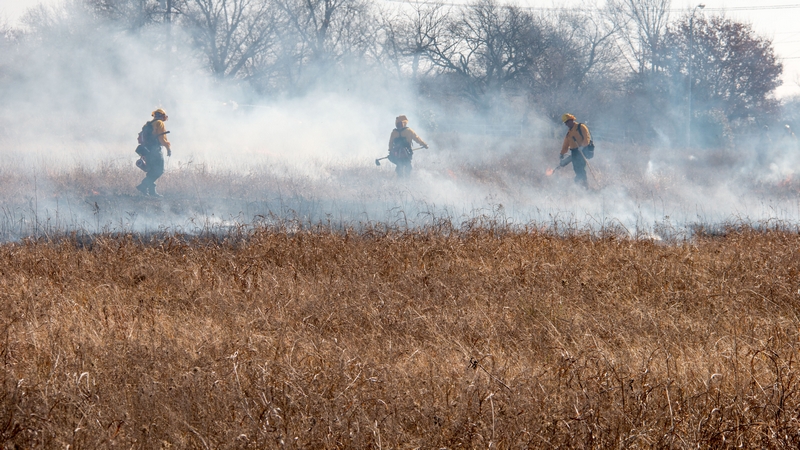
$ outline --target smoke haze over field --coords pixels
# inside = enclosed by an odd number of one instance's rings
[[[248,224],[271,217],[353,225],[374,221],[411,227],[446,217],[456,222],[481,216],[505,222],[572,228],[624,227],[632,234],[681,234],[691,225],[778,220],[797,225],[800,218],[797,147],[775,132],[743,138],[734,148],[689,150],[666,132],[649,146],[631,143],[612,118],[598,114],[588,124],[599,145],[589,178],[596,191],[587,193],[574,186],[570,166],[547,178],[544,170],[556,164],[565,128],[523,102],[498,95],[489,109],[463,107],[465,103],[436,101],[407,81],[393,79],[368,66],[335,77],[320,73],[319,82],[298,94],[258,93],[241,80],[213,77],[187,45],[181,30],[154,26],[142,33],[122,33],[110,26],[103,27],[72,5],[34,24],[32,38],[10,45],[11,63],[0,66],[0,152],[4,161],[0,179],[1,230],[5,239],[57,229],[137,231],[162,229],[191,230],[235,224]],[[135,186],[143,175],[133,166],[136,134],[156,107],[167,109],[174,153],[159,184],[166,197],[156,201],[136,196]],[[395,115],[408,114],[411,125],[432,147],[415,155],[412,179],[396,180],[389,161],[376,168],[374,159],[384,156]],[[721,130],[712,126],[705,131],[717,135]]]

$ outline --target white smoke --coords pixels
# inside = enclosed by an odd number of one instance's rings
[[[632,237],[659,233],[687,234],[695,224],[799,222],[800,207],[788,187],[800,164],[799,153],[770,147],[760,165],[755,164],[755,146],[735,154],[699,156],[675,147],[664,134],[654,148],[642,148],[619,141],[597,141],[596,158],[590,161],[588,192],[573,183],[571,166],[545,177],[545,169],[555,167],[565,128],[531,112],[522,121],[521,106],[507,104],[506,116],[488,116],[427,102],[410,87],[380,80],[366,70],[363,79],[332,83],[295,97],[255,95],[242,81],[214,79],[182,42],[177,30],[172,31],[173,48],[164,46],[166,30],[156,27],[137,35],[102,27],[72,5],[39,20],[37,31],[18,43],[6,44],[11,53],[3,63],[0,112],[0,154],[4,161],[0,193],[0,231],[6,239],[47,230],[125,231],[192,230],[235,224],[250,224],[268,217],[297,219],[307,224],[327,222],[344,226],[376,222],[405,226],[425,224],[443,218],[459,224],[481,216],[505,224],[535,224],[556,229],[625,229]],[[156,107],[166,108],[173,152],[159,186],[167,197],[156,202],[138,197],[134,187],[142,175],[133,165],[136,134]],[[432,147],[416,153],[412,178],[398,181],[388,160],[376,167],[374,160],[385,155],[395,115],[408,114],[412,126]],[[588,124],[601,137],[604,129]]]

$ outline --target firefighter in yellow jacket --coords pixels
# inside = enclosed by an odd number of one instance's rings
[[[166,147],[167,151],[167,156],[171,156],[171,144],[167,138],[167,133],[164,122],[168,120],[168,116],[164,110],[160,108],[151,113],[153,119],[145,124],[142,129],[142,143],[136,152],[141,154],[144,165],[146,176],[136,188],[141,192],[146,195],[157,197],[162,197],[156,190],[155,182],[164,173],[164,160],[161,147]]]
[[[594,147],[587,125],[575,122],[576,118],[571,114],[567,113],[562,116],[562,122],[568,127],[568,131],[565,137],[560,154],[560,166],[567,166],[571,161],[575,174],[575,182],[584,187],[588,188],[588,182],[586,172],[587,159],[593,158]]]
[[[424,149],[429,147],[412,129],[407,126],[408,120],[405,115],[399,115],[395,121],[395,129],[392,130],[389,142],[389,161],[396,164],[396,172],[399,177],[405,177],[409,175],[411,171],[411,162],[413,154],[412,147],[412,141],[419,143]]]

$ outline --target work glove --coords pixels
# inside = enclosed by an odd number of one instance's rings
[[[428,149],[430,147],[426,144],[425,144],[422,146],[424,149]]]
[[[171,155],[171,150],[169,147],[167,150],[167,156],[170,157]]]
[[[562,167],[568,165],[571,161],[571,157],[570,157],[566,154],[560,154],[560,159],[559,166]]]

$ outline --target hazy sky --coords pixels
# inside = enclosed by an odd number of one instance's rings
[[[2,0],[0,3],[0,16],[1,16],[7,19],[11,22],[15,22],[26,9],[42,2],[35,0]],[[58,3],[54,0],[48,0],[43,3]]]
[[[800,17],[800,3],[796,0],[701,0],[695,1],[673,0],[672,5],[676,15],[685,10],[689,10],[701,3],[705,4],[705,9],[697,11],[697,14],[723,14],[737,20],[751,23],[759,34],[772,39],[777,53],[784,65],[783,85],[777,91],[777,97],[783,97],[793,95],[800,95],[800,29],[796,26]],[[57,4],[64,0],[0,0],[0,17],[4,17],[12,24],[16,22],[26,9],[41,3],[48,4]],[[539,7],[551,7],[555,4],[565,7],[585,7],[589,4],[603,5],[605,0],[562,0],[555,2],[548,0],[520,0],[516,3],[524,6]],[[449,0],[455,2],[464,3],[468,0]]]

